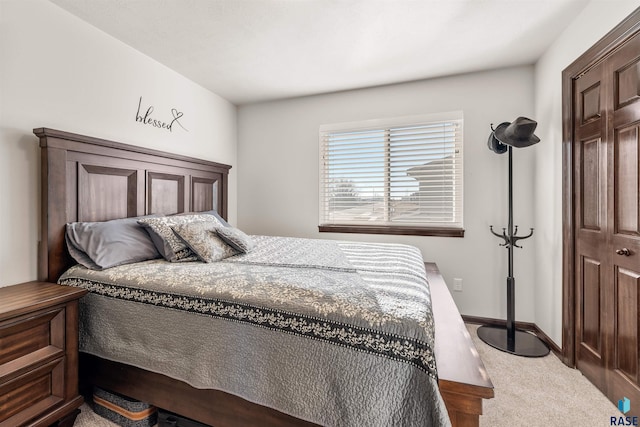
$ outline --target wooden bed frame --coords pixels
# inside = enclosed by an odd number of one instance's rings
[[[230,166],[217,163],[46,128],[33,129],[40,140],[41,154],[41,240],[39,246],[39,279],[54,282],[74,263],[65,249],[64,230],[66,222],[83,221],[98,221],[156,213],[168,214],[216,209],[223,217],[227,218],[227,179]],[[96,385],[216,427],[235,426],[309,426],[313,424],[217,390],[198,390],[183,382],[138,368],[81,354],[80,378],[84,386]],[[439,377],[439,387],[454,427],[478,426],[483,399],[493,398],[493,387],[446,285],[435,264],[425,264],[431,288],[436,328],[436,355]]]

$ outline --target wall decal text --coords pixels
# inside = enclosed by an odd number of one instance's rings
[[[180,123],[179,119],[183,117],[184,113],[179,111],[174,108],[171,109],[171,113],[173,118],[169,123],[152,117],[152,113],[154,112],[154,106],[149,106],[142,116],[141,110],[142,108],[142,95],[139,99],[138,109],[136,115],[136,121],[140,123],[152,126],[157,128],[166,129],[172,133],[173,125],[177,123],[182,129],[188,132],[188,130]]]

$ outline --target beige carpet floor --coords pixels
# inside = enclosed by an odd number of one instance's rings
[[[495,398],[485,402],[480,420],[480,427],[537,427],[574,426],[589,427],[610,426],[610,416],[621,416],[617,408],[578,371],[567,367],[553,354],[540,358],[528,358],[511,355],[488,346],[477,337],[475,325],[468,325],[471,335],[493,383]]]
[[[469,325],[468,328],[495,387],[495,398],[485,402],[483,415],[480,420],[480,427],[552,427],[566,425],[588,427],[610,426],[610,417],[620,415],[615,406],[610,402],[576,370],[566,367],[553,353],[543,358],[525,358],[511,355],[492,348],[477,338],[475,325]],[[85,404],[73,427],[115,427],[116,425],[95,414],[87,404]]]

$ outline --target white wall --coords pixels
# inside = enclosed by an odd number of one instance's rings
[[[562,340],[562,136],[562,71],[639,6],[637,0],[594,0],[583,10],[539,60],[535,68],[535,116],[539,126],[536,133],[544,143],[543,148],[535,152],[535,176],[534,195],[535,219],[537,227],[535,243],[536,262],[541,268],[535,268],[535,323],[559,345]]]
[[[236,218],[236,110],[234,105],[64,11],[46,0],[1,0],[0,5],[0,199],[0,233],[5,243],[0,246],[0,287],[37,278],[37,242],[39,238],[39,155],[38,140],[31,130],[37,127],[48,127],[206,159],[233,165],[230,177],[229,217],[233,224]],[[175,125],[172,132],[137,123],[135,119],[140,95],[146,107],[154,105],[154,117],[166,121],[172,120],[171,108],[175,108],[184,114],[180,120],[188,132]]]
[[[426,260],[436,261],[450,285],[454,276],[464,278],[464,292],[452,294],[463,314],[502,318],[506,316],[504,289],[507,253],[489,233],[487,225],[506,226],[506,156],[497,156],[485,148],[489,125],[524,115],[538,120],[539,145],[515,152],[516,224],[536,228],[535,236],[516,252],[517,320],[534,321],[557,343],[561,342],[562,315],[561,214],[561,71],[637,7],[637,0],[594,0],[582,11],[533,68],[523,67],[240,107],[237,126],[235,106],[44,0],[0,0],[0,198],[0,233],[6,242],[0,249],[0,286],[35,279],[39,230],[39,149],[32,128],[49,127],[198,157],[234,165],[230,176],[229,221],[252,233],[331,238],[406,242],[420,247]],[[456,110],[465,112],[465,237],[461,239],[435,237],[321,234],[317,232],[318,192],[318,128],[320,124]],[[146,106],[153,105],[158,118],[170,120],[172,107],[185,113],[181,121],[190,132],[175,127],[173,133],[143,125],[134,121],[140,95]]]
[[[246,232],[260,234],[409,243],[420,247],[425,260],[436,261],[450,286],[455,276],[464,280],[463,292],[452,292],[460,311],[465,314],[498,318],[506,318],[506,250],[498,246],[500,240],[490,234],[488,225],[507,226],[507,155],[498,156],[486,147],[491,124],[514,120],[518,115],[533,117],[533,67],[513,68],[382,87],[242,106],[238,110],[238,226]],[[318,233],[318,129],[321,124],[449,111],[464,110],[464,146],[465,238],[455,238]],[[524,227],[533,227],[532,182],[534,147],[515,151],[515,183],[516,187],[515,212],[516,223]],[[530,240],[523,243],[526,248],[516,252],[517,305],[516,312],[518,320],[533,321],[533,245]]]

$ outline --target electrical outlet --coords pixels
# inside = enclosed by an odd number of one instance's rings
[[[462,289],[463,280],[460,278],[454,278],[453,281],[453,290],[455,291],[462,292],[463,288]]]

